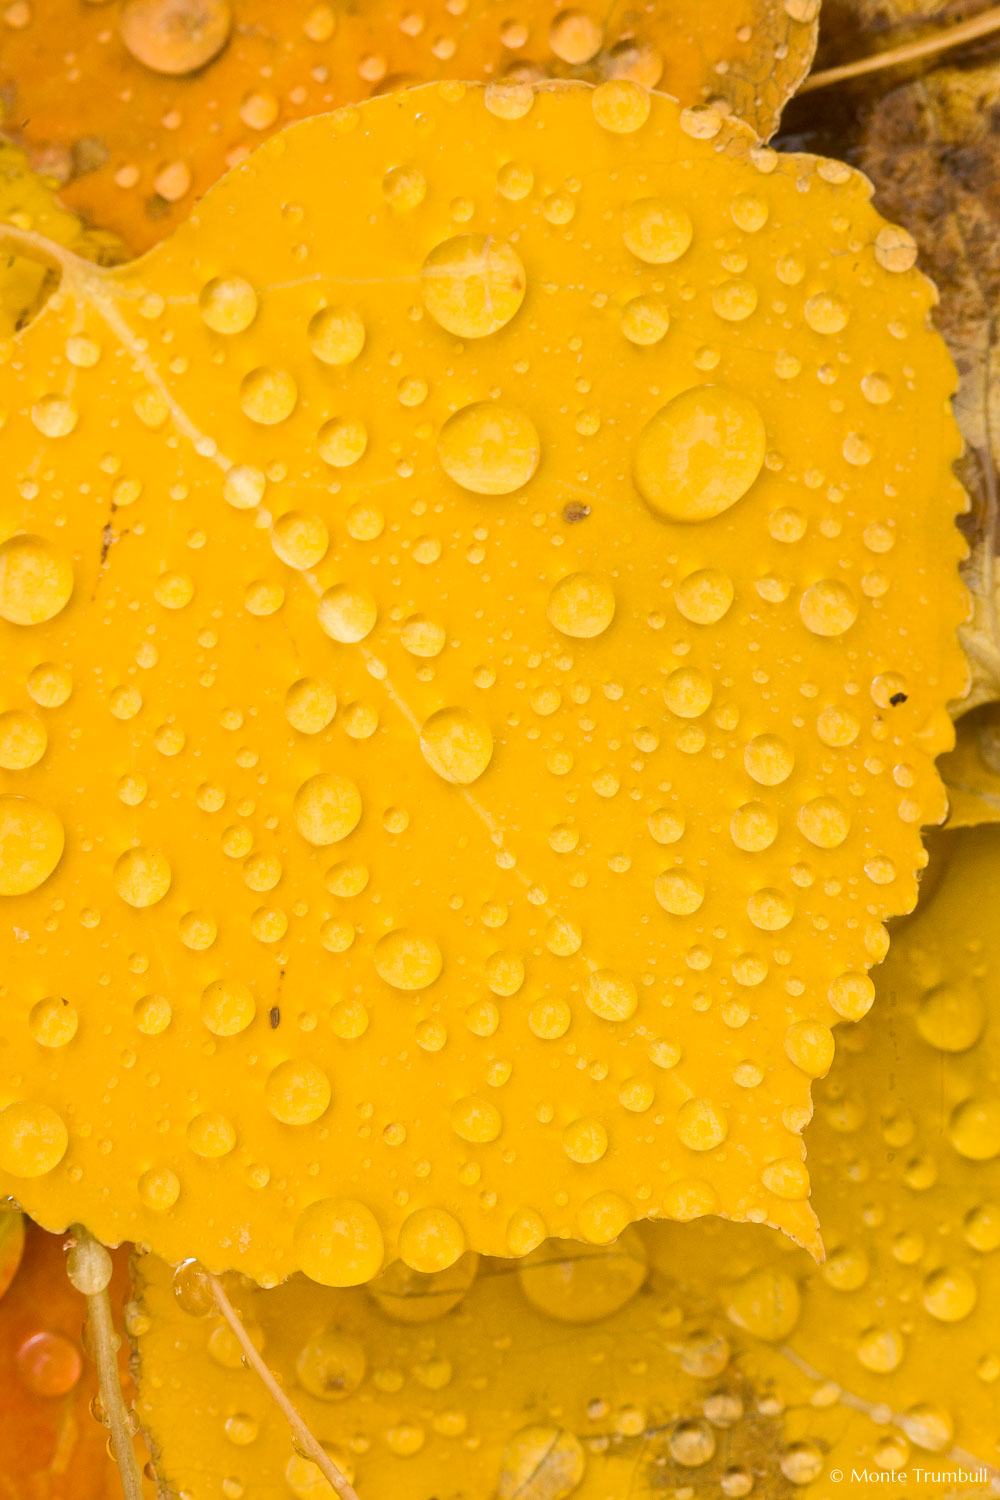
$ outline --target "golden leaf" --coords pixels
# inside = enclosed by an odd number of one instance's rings
[[[171,240],[131,266],[103,272],[22,232],[13,241],[57,261],[62,283],[0,370],[6,468],[0,586],[9,704],[3,725],[4,1036],[9,1083],[0,1118],[0,1186],[49,1227],[80,1219],[107,1242],[128,1238],[273,1282],[297,1268],[334,1285],[367,1280],[397,1254],[423,1275],[471,1251],[522,1255],[548,1234],[610,1242],[636,1217],[719,1214],[776,1224],[817,1247],[801,1138],[812,1081],[830,1066],[833,1025],[865,1013],[874,992],[865,970],[886,953],[885,919],[914,905],[922,825],[945,811],[933,757],[952,742],[945,706],[966,679],[953,631],[963,615],[949,359],[926,319],[932,296],[902,237],[871,209],[866,182],[841,164],[762,150],[748,129],[618,81],[598,86],[431,86],[295,126],[226,178]]]

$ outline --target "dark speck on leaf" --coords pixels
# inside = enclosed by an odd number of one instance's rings
[[[897,706],[907,701],[908,694],[901,692],[897,692],[891,696],[889,701],[892,706]]]
[[[279,1026],[281,1017],[279,1006],[274,1006],[270,1010],[269,1017],[271,1028],[275,1029]]]
[[[570,502],[564,507],[563,514],[564,520],[570,524],[574,524],[583,520],[589,516],[591,510],[590,506],[579,502]]]

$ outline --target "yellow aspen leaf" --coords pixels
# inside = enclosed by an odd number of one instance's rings
[[[493,1],[437,0],[415,7],[406,0],[338,6],[318,0],[130,0],[111,8],[78,0],[46,0],[45,5],[8,5],[0,16],[0,96],[8,96],[7,124],[59,165],[66,180],[65,202],[94,221],[117,231],[136,252],[159,240],[186,216],[199,195],[272,132],[299,119],[408,84],[444,79],[536,82],[544,78],[623,79],[664,90],[688,106],[715,102],[752,124],[765,139],[776,129],[782,107],[806,74],[815,48],[819,0],[659,0],[647,6]]]
[[[0,370],[7,470],[0,604],[16,756],[1,793],[7,1091],[0,1114],[0,1186],[48,1227],[79,1219],[100,1236],[276,1281],[298,1268],[329,1285],[368,1280],[399,1252],[421,1273],[470,1251],[519,1255],[536,1232],[606,1244],[644,1215],[765,1220],[818,1247],[800,1132],[832,1052],[831,1028],[868,1010],[888,916],[911,909],[924,856],[918,829],[945,814],[933,757],[953,740],[945,706],[966,680],[954,629],[963,616],[949,360],[927,317],[933,291],[917,272],[895,270],[864,180],[837,164],[763,151],[747,128],[618,82],[509,89],[433,86],[297,125],[216,186],[187,225],[138,263],[105,272],[20,233],[17,246],[56,257],[62,282]],[[513,167],[537,188],[513,199],[497,188]],[[876,366],[893,398],[873,406],[864,385]],[[550,206],[558,182],[573,215]]]
[[[327,1290],[297,1276],[273,1291],[234,1287],[233,1296],[264,1357],[335,1461],[349,1466],[359,1493],[419,1500],[429,1494],[526,1495],[538,1500],[674,1493],[827,1497],[856,1470],[930,1493],[993,1493],[1000,1483],[995,1394],[1000,1371],[1000,1110],[997,1106],[1000,861],[1000,830],[957,834],[954,855],[933,898],[903,927],[879,976],[880,998],[817,1088],[816,1114],[805,1133],[828,1250],[822,1266],[767,1228],[720,1222],[634,1225],[606,1248],[548,1240],[519,1263],[482,1260],[461,1296],[420,1315],[437,1290],[435,1275],[411,1278],[408,1295],[420,1321],[410,1321],[386,1303],[377,1288]],[[144,1330],[137,1342],[140,1411],[169,1492],[210,1500],[226,1479],[308,1497],[328,1493],[293,1450],[284,1422],[252,1372],[237,1367],[219,1319],[174,1294],[171,1269],[153,1256],[135,1263]]]
[[[0,138],[0,224],[5,223],[40,234],[100,264],[110,265],[123,257],[113,235],[86,229],[76,214],[60,204],[56,194],[57,183],[32,170],[25,152]],[[5,244],[0,262],[0,341],[6,340],[37,311],[53,281],[52,267],[34,257],[22,255]]]

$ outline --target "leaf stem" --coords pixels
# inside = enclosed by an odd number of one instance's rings
[[[218,1308],[240,1345],[246,1361],[263,1383],[268,1393],[284,1414],[302,1451],[315,1463],[341,1500],[360,1500],[354,1487],[316,1439],[301,1415],[282,1389],[251,1340],[241,1319],[217,1277],[210,1274],[208,1280]]]
[[[893,68],[935,53],[1000,32],[1000,6],[994,6],[980,14],[912,42],[845,64],[813,73],[806,78],[799,91],[804,93],[885,69]]]
[[[111,1263],[106,1251],[81,1224],[71,1228],[75,1244],[70,1253],[69,1269],[71,1282],[86,1295],[87,1312],[98,1376],[99,1395],[109,1425],[111,1448],[118,1467],[124,1500],[143,1500],[142,1477],[134,1446],[132,1430],[121,1387],[117,1357],[118,1337],[114,1329],[108,1287]],[[87,1262],[87,1268],[96,1263],[99,1272],[89,1279],[81,1277],[73,1261],[81,1251]],[[106,1264],[107,1280],[102,1272]]]
[[[54,241],[36,231],[25,229],[6,223],[0,223],[0,246],[9,245],[17,252],[30,259],[46,261],[56,266],[65,273],[73,274],[83,268],[93,271],[95,267],[88,261]]]

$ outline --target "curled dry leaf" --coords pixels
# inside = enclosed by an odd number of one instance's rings
[[[292,121],[407,84],[442,79],[624,78],[663,89],[688,105],[718,100],[767,137],[777,126],[782,107],[808,71],[815,45],[819,0],[659,0],[645,6],[618,0],[613,4],[475,0],[433,0],[415,7],[406,0],[365,0],[350,6],[282,0],[132,0],[119,7],[59,0],[6,7],[0,15],[0,97],[6,101],[5,128],[23,139],[65,183],[64,200],[95,223],[116,230],[135,252],[157,241],[187,216],[196,197],[266,136]]]
[[[447,1267],[467,1249],[520,1255],[548,1233],[607,1243],[639,1216],[721,1214],[776,1224],[818,1246],[800,1133],[839,1020],[855,1021],[872,1002],[867,968],[886,953],[885,917],[911,909],[924,856],[918,828],[945,813],[933,757],[953,739],[945,707],[966,679],[953,631],[963,616],[951,368],[907,241],[872,210],[865,181],[839,163],[763,150],[747,128],[617,82],[486,89],[434,85],[292,127],[216,187],[187,226],[141,261],[109,273],[20,236],[60,262],[62,284],[0,369],[8,485],[0,605],[11,695],[0,879],[18,941],[5,940],[3,1035],[21,1086],[0,1117],[0,1183],[38,1219],[277,1280],[298,1268],[331,1285],[366,1281],[398,1253],[416,1270]],[[586,158],[586,180],[550,192]]]
[[[331,1291],[297,1276],[275,1291],[233,1290],[254,1343],[326,1448],[354,1474],[359,1493],[420,1500],[429,1494],[589,1500],[610,1495],[704,1494],[826,1497],[836,1472],[977,1469],[977,1480],[953,1493],[1000,1494],[994,1401],[1000,1366],[1000,1109],[994,1088],[1000,1053],[1000,928],[1000,829],[956,834],[952,859],[932,899],[904,925],[881,972],[874,1011],[848,1034],[828,1078],[817,1084],[816,1115],[805,1132],[829,1254],[821,1267],[766,1228],[710,1222],[634,1226],[607,1248],[548,1241],[519,1264],[469,1257],[449,1272],[419,1276],[397,1265],[364,1289]],[[248,1495],[261,1483],[305,1500],[325,1493],[314,1468],[293,1451],[284,1422],[240,1357],[229,1331],[161,1261],[139,1258],[138,1409],[158,1449],[157,1472],[168,1494],[214,1500],[227,1476]]]

